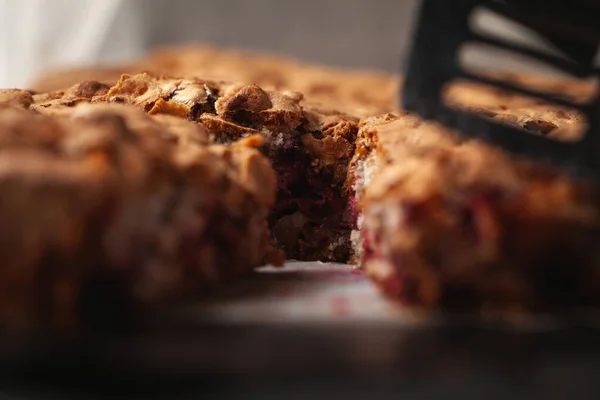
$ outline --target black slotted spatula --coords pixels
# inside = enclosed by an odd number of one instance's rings
[[[528,57],[578,78],[598,78],[599,70],[593,66],[600,38],[600,5],[595,0],[423,0],[409,56],[405,83],[403,87],[402,104],[407,111],[414,112],[427,119],[433,119],[457,130],[466,137],[477,138],[501,147],[510,152],[550,164],[565,169],[579,177],[591,178],[600,184],[600,99],[597,92],[587,102],[581,103],[520,86],[501,79],[484,76],[465,70],[459,61],[459,52],[465,44],[482,44]],[[587,127],[581,139],[576,142],[563,142],[544,136],[525,133],[517,128],[501,124],[464,110],[449,107],[444,103],[442,94],[445,86],[457,80],[476,82],[518,93],[581,112],[587,120]],[[482,8],[520,24],[534,32],[557,50],[558,54],[541,51],[500,38],[476,32],[470,25],[469,21],[475,11]]]

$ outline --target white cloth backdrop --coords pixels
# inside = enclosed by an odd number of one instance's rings
[[[0,30],[2,37],[0,41],[0,87],[20,87],[26,85],[30,78],[45,68],[95,63],[99,60],[107,38],[119,16],[127,9],[126,5],[128,0],[0,0]],[[115,43],[105,60],[109,63],[111,54],[124,54],[135,56],[141,51],[140,41],[143,30],[139,29],[135,13],[128,13],[128,23],[119,25],[119,43]]]

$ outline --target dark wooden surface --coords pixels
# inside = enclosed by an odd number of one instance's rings
[[[259,274],[245,283],[233,286],[205,303],[209,309],[198,305],[181,312],[156,313],[132,331],[84,337],[77,341],[57,341],[47,337],[34,343],[5,341],[1,350],[0,388],[12,398],[107,398],[139,396],[150,398],[183,398],[209,395],[209,398],[314,398],[389,398],[401,395],[407,398],[504,398],[597,398],[600,383],[597,378],[600,365],[600,330],[588,321],[581,320],[517,329],[510,326],[449,318],[444,321],[416,324],[383,318],[360,318],[350,310],[337,318],[317,318],[330,311],[335,314],[336,308],[315,313],[312,322],[309,314],[298,312],[294,317],[284,318],[285,310],[298,309],[295,297],[312,297],[317,308],[339,302],[340,293],[354,294],[368,302],[370,288],[367,282],[348,271],[344,275],[337,266],[333,271],[319,273],[290,269],[289,273]],[[270,296],[278,297],[283,305],[264,312],[260,318],[261,302],[242,309],[241,304]],[[342,285],[336,290],[325,289],[335,281]],[[206,312],[217,304],[222,313]],[[373,289],[372,302],[382,301]],[[239,313],[246,314],[246,318],[234,317]]]

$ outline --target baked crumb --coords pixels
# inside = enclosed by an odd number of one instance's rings
[[[34,97],[36,101],[29,107],[45,114],[69,113],[72,106],[85,102],[96,105],[109,104],[127,105],[142,110],[155,117],[166,117],[195,122],[206,132],[211,142],[230,146],[252,137],[261,137],[260,149],[268,158],[277,173],[277,201],[268,218],[274,244],[284,251],[287,257],[295,259],[346,262],[352,257],[350,234],[352,224],[348,209],[347,169],[353,154],[359,119],[339,112],[308,107],[302,104],[303,97],[294,92],[267,90],[255,85],[180,78],[154,77],[148,74],[124,75],[111,89],[98,91],[86,100],[73,94],[81,92],[77,85],[66,91]],[[289,218],[298,213],[303,218]],[[335,251],[330,249],[334,243]]]

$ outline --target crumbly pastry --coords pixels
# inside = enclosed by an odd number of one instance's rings
[[[153,116],[167,116],[196,122],[208,132],[211,141],[229,146],[243,139],[256,136],[262,138],[261,150],[269,159],[278,176],[277,201],[268,218],[274,242],[290,259],[347,262],[353,256],[350,244],[351,218],[348,206],[348,191],[346,187],[347,168],[354,151],[354,144],[358,130],[358,119],[342,113],[303,104],[303,96],[297,92],[265,90],[254,84],[238,84],[196,79],[157,78],[147,74],[125,75],[111,88],[96,82],[84,82],[66,90],[34,95],[31,108],[45,114],[68,113],[72,106],[81,103],[104,104],[122,104],[138,108]]]
[[[252,83],[269,90],[292,90],[302,92],[314,106],[332,108],[360,117],[375,115],[379,113],[390,112],[397,108],[397,88],[398,78],[384,73],[368,71],[352,71],[344,69],[306,64],[285,57],[265,54],[217,49],[209,46],[180,47],[165,48],[135,62],[126,65],[68,70],[50,73],[40,77],[32,85],[32,89],[39,92],[49,92],[66,88],[86,80],[94,80],[113,86],[123,73],[134,74],[148,72],[155,76],[199,77],[205,79]]]
[[[302,95],[296,92],[264,90],[257,85],[247,84],[235,84],[188,79],[153,78],[146,74],[133,76],[125,76],[105,95],[92,101],[99,102],[121,102],[142,108],[151,114],[170,114],[196,121],[208,131],[213,141],[229,145],[249,136],[261,135],[265,142],[262,150],[269,158],[278,176],[277,202],[270,214],[269,221],[276,245],[284,250],[289,259],[347,262],[351,255],[349,243],[350,225],[347,217],[345,181],[348,162],[353,155],[358,119],[340,113],[309,109],[301,105]]]
[[[322,107],[331,107],[358,117],[364,117],[391,111],[397,109],[398,77],[381,72],[361,70],[352,70],[305,63],[281,56],[255,52],[245,52],[217,49],[205,46],[165,48],[152,54],[142,63],[150,68],[182,76],[197,76],[220,80],[232,80],[257,84],[264,88],[282,90],[294,90],[303,93],[307,99]]]
[[[41,92],[49,92],[63,89],[87,80],[99,81],[110,86],[115,84],[123,73],[132,74],[147,72],[157,76],[200,77],[204,79],[252,83],[269,90],[293,90],[304,94],[306,98],[303,103],[320,108],[329,108],[362,118],[399,111],[400,76],[380,72],[343,69],[299,62],[289,58],[257,52],[248,52],[218,49],[208,46],[184,46],[180,47],[168,47],[157,51],[144,58],[128,64],[52,72],[40,77],[32,85],[32,89]],[[446,92],[449,102],[462,105],[492,110],[507,102],[511,102],[511,107],[538,104],[534,99],[515,96],[504,91],[482,85],[461,81],[450,86]],[[589,96],[594,87],[588,83],[569,79],[502,73],[491,74],[486,74],[523,85],[530,88],[555,92],[565,96],[578,98]]]
[[[70,328],[89,315],[87,306],[124,308],[126,304],[153,304],[200,293],[206,288],[240,275],[268,262],[282,263],[270,245],[266,217],[275,200],[277,179],[268,161],[254,148],[262,142],[261,136],[251,137],[228,147],[210,144],[208,134],[198,125],[175,117],[150,115],[126,106],[80,104],[46,116],[36,111],[30,93],[22,91],[0,92],[0,154],[0,190],[2,194],[0,256],[2,260],[0,315],[2,322],[18,329],[37,325]]]
[[[598,306],[600,299],[600,279],[597,234],[600,223],[599,194],[586,183],[576,181],[544,166],[513,158],[503,152],[476,141],[462,142],[455,133],[435,123],[423,121],[412,115],[387,115],[363,121],[357,142],[357,151],[351,166],[351,178],[360,207],[359,225],[354,233],[355,245],[360,247],[363,266],[385,293],[407,304],[430,309],[491,312],[534,311],[557,311],[575,307]],[[504,109],[502,115],[491,113],[490,118],[506,118],[522,127],[540,133],[537,125],[552,126],[556,133],[568,138],[577,123],[568,112],[546,112],[547,120],[541,120],[540,116]]]

